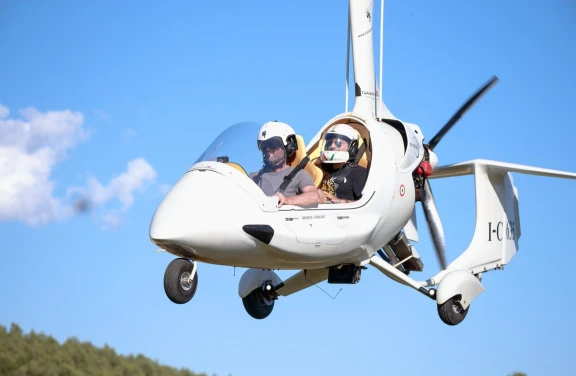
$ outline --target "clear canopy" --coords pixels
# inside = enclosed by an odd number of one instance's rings
[[[261,153],[258,149],[257,142],[258,133],[262,125],[254,122],[241,122],[233,125],[224,130],[206,149],[194,163],[209,161],[224,162],[232,162],[238,164],[249,174],[252,172],[256,172],[263,166],[263,158]]]

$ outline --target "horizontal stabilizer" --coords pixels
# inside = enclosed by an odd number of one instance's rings
[[[500,173],[513,172],[533,175],[562,178],[576,179],[576,173],[549,169],[517,164],[495,161],[480,159],[437,167],[429,178],[429,179],[450,177],[474,174],[475,166],[486,166],[489,173]]]

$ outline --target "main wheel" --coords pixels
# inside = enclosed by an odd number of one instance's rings
[[[174,260],[167,266],[164,277],[164,287],[167,297],[173,302],[177,304],[183,304],[189,302],[195,294],[198,283],[198,273],[197,270],[191,282],[188,281],[190,278],[193,268],[193,262],[183,258],[179,258]]]
[[[458,324],[462,322],[465,318],[467,314],[470,307],[469,305],[465,310],[460,303],[460,296],[456,296],[451,298],[442,304],[437,306],[439,315],[441,319],[445,324],[453,326]]]
[[[243,304],[248,314],[252,317],[256,319],[263,319],[267,317],[272,311],[274,306],[274,301],[266,298],[263,293],[262,288],[256,288],[249,294],[243,299]]]

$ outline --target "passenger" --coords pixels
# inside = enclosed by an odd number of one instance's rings
[[[293,174],[292,179],[284,190],[280,189],[286,178],[295,169],[287,164],[287,159],[296,151],[298,146],[295,132],[290,126],[281,122],[273,121],[265,123],[260,129],[257,140],[258,147],[263,156],[263,168],[257,172],[248,174],[267,196],[278,196],[278,207],[284,205],[313,206],[319,203],[319,194],[310,175],[302,169]]]
[[[323,180],[319,189],[320,199],[320,203],[348,203],[356,201],[360,199],[367,179],[367,169],[354,163],[358,153],[359,145],[358,134],[356,130],[347,124],[337,124],[329,129],[324,136],[324,146],[321,155],[322,168],[325,173]]]

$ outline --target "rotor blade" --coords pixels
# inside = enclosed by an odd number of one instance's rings
[[[452,117],[429,142],[428,145],[430,149],[434,149],[438,143],[444,136],[453,126],[465,113],[471,106],[475,104],[485,92],[498,82],[498,78],[494,75],[489,81],[463,104],[461,107]]]
[[[422,203],[426,220],[432,239],[438,260],[443,271],[446,269],[445,246],[444,232],[429,183],[429,182],[426,178],[424,188],[426,191],[426,198]]]

